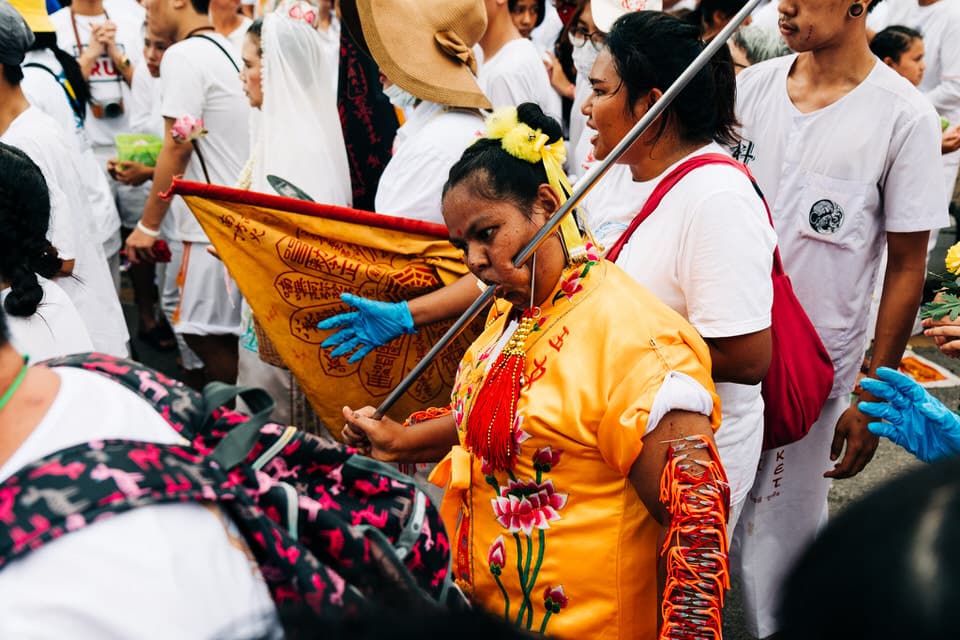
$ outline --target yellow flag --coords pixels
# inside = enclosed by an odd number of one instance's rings
[[[445,226],[217,186],[177,180],[171,192],[181,195],[200,223],[278,353],[299,382],[320,419],[339,437],[343,406],[377,406],[450,327],[453,321],[428,325],[376,349],[356,364],[349,364],[346,356],[334,358],[319,344],[334,332],[317,330],[317,322],[350,309],[339,300],[344,291],[383,302],[407,300],[450,283],[467,273],[461,253],[448,242]],[[410,413],[432,406],[446,406],[460,357],[479,332],[476,323],[451,343],[391,410],[392,418],[402,422]]]

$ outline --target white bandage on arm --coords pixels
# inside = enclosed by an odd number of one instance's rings
[[[698,382],[690,376],[682,372],[670,371],[665,377],[661,386],[656,395],[647,420],[645,435],[649,433],[656,428],[662,418],[671,411],[680,410],[710,416],[713,410],[713,399],[710,393]]]

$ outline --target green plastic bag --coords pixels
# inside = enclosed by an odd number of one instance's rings
[[[159,137],[149,134],[118,134],[114,137],[119,162],[135,162],[152,167],[156,165],[157,158],[162,146],[162,141]]]

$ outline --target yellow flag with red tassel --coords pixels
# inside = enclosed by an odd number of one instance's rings
[[[407,300],[453,282],[468,272],[459,251],[448,242],[446,228],[441,225],[219,186],[176,180],[170,192],[183,197],[218,253],[286,367],[294,374],[322,422],[339,438],[343,406],[378,405],[440,338],[453,321],[431,324],[376,349],[356,364],[347,363],[348,356],[333,357],[319,345],[334,332],[317,330],[317,322],[350,309],[339,300],[342,292],[389,302]],[[400,422],[410,414],[430,406],[446,406],[460,358],[482,327],[475,323],[450,344],[390,412]]]

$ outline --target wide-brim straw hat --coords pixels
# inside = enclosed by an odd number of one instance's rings
[[[385,75],[394,83],[419,99],[450,106],[484,109],[492,109],[491,104],[478,85],[476,78],[477,63],[472,49],[483,35],[487,25],[484,0],[342,0],[340,5],[343,21],[359,45],[371,55]]]
[[[48,15],[44,0],[10,0],[11,5],[17,10],[29,27],[35,33],[44,33],[55,32],[56,30]]]
[[[597,29],[605,33],[609,33],[614,22],[620,17],[628,13],[645,10],[656,11],[662,11],[662,0],[591,0],[591,9],[592,17]]]

